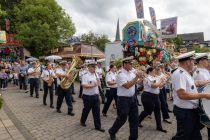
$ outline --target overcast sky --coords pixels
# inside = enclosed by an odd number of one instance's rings
[[[76,27],[76,35],[80,35],[87,32],[91,30],[95,33],[108,35],[111,40],[114,40],[116,31],[116,27],[117,19],[120,18],[120,30],[122,35],[122,30],[125,25],[130,21],[137,20],[136,16],[136,12],[134,0],[56,0],[61,7],[71,16],[74,23]],[[156,12],[156,18],[159,19],[167,18],[177,16],[178,18],[178,34],[183,33],[204,32],[204,36],[205,40],[210,40],[210,13],[209,15],[210,0],[144,0],[144,5],[145,19],[150,20],[149,11],[149,7],[153,7]]]

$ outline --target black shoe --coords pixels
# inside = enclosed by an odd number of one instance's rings
[[[44,103],[42,104],[46,106],[48,104]]]
[[[40,91],[43,91],[43,89],[40,89]]]
[[[108,132],[110,136],[110,140],[117,140],[116,137],[116,135],[115,134],[111,134],[110,131],[110,129]]]
[[[144,126],[142,124],[138,124],[138,127],[142,128]]]
[[[167,133],[167,130],[165,130],[162,128],[158,128],[155,130],[162,132]]]
[[[31,95],[30,93],[30,97],[33,97],[32,93]]]
[[[106,131],[102,128],[95,128],[95,130],[99,131],[104,133]]]
[[[169,113],[172,113],[174,111],[168,110]]]
[[[50,108],[54,108],[54,106],[52,105],[50,105]]]
[[[173,123],[168,119],[164,119],[163,121],[169,124]]]
[[[72,112],[69,112],[68,115],[72,116],[76,115]]]
[[[61,113],[61,110],[59,109],[56,110],[58,111],[56,112]]]
[[[25,93],[28,93],[28,91],[25,91]]]
[[[80,125],[84,127],[86,127],[86,124],[82,122],[80,122]]]
[[[72,100],[73,103],[77,101],[73,100]]]
[[[39,98],[39,96],[36,96],[36,98]]]

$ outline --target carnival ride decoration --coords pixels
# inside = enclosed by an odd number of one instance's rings
[[[161,33],[156,28],[156,27],[146,20],[142,20],[144,21],[137,21],[131,22],[126,25],[123,30],[123,47],[124,55],[127,56],[134,56],[137,61],[138,61],[140,65],[144,65],[148,62],[150,62],[154,60],[157,60],[165,62],[165,61],[169,60],[170,55],[166,49],[164,47],[163,42],[162,44]]]

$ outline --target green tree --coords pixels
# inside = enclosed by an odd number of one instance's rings
[[[6,17],[6,11],[5,11],[1,8],[1,4],[0,7],[0,18],[4,17],[5,15]]]
[[[170,43],[174,43],[175,45],[175,50],[173,51],[178,52],[180,48],[183,43],[181,37],[179,36],[176,37],[171,39],[166,39],[166,41],[168,41]]]
[[[15,33],[15,25],[16,17],[14,11],[13,12],[14,6],[18,6],[20,4],[21,0],[0,0],[0,4],[3,11],[4,10],[6,14],[2,17],[0,17],[0,24],[1,28],[5,30],[5,20],[6,18],[10,20],[10,31],[11,33]]]
[[[205,46],[201,48],[200,46],[199,48],[199,45],[194,44],[193,43],[192,48],[196,53],[209,53],[210,52],[210,48],[206,47]]]
[[[105,47],[105,44],[111,41],[109,40],[107,35],[99,35],[94,33],[90,31],[88,34],[82,34],[81,38],[82,42],[90,44],[92,43],[96,46],[98,46],[96,47],[102,51],[104,51]]]
[[[13,13],[14,13],[16,18],[15,25],[15,31],[17,34],[17,39],[23,43],[24,47],[28,48],[32,55],[36,56],[45,55],[49,54],[50,50],[59,46],[59,41],[73,35],[75,32],[75,27],[71,19],[64,11],[55,1],[56,0],[22,0],[20,4],[14,7]]]

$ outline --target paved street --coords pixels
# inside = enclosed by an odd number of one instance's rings
[[[74,95],[77,102],[74,104],[74,108],[75,116],[73,117],[67,115],[67,107],[65,103],[62,106],[62,113],[58,114],[55,109],[51,109],[49,106],[49,96],[48,99],[48,106],[43,106],[42,101],[43,92],[40,93],[40,98],[38,99],[30,97],[28,93],[20,92],[15,86],[10,86],[7,91],[2,92],[5,103],[3,111],[8,115],[14,125],[15,129],[20,137],[19,139],[37,140],[84,140],[108,140],[109,136],[107,131],[112,125],[116,117],[116,110],[111,107],[108,113],[108,117],[101,116],[102,124],[103,128],[105,128],[107,132],[103,133],[94,130],[94,127],[92,118],[92,114],[90,113],[85,127],[80,126],[79,122],[81,115],[83,105],[82,100],[78,98],[78,94]],[[148,118],[142,123],[144,127],[139,129],[139,140],[169,140],[174,134],[176,130],[175,120],[174,116],[170,113],[173,123],[169,124],[163,123],[163,127],[169,131],[167,134],[155,131],[155,124],[154,117],[152,114],[152,119]],[[127,140],[129,135],[128,121],[120,130],[117,134],[118,140]],[[0,140],[15,139],[10,136],[3,138],[1,136],[6,131],[2,123],[0,122]],[[78,93],[78,83],[75,85],[76,93]],[[206,132],[203,132],[203,139],[206,140]],[[54,102],[56,103],[57,96],[54,96]],[[171,100],[169,102],[170,108],[172,105]],[[141,112],[142,107],[138,108]],[[6,133],[10,134],[9,132]]]

